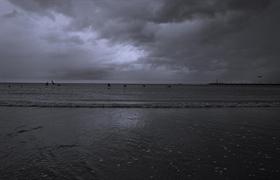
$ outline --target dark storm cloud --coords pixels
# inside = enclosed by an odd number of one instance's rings
[[[270,0],[251,0],[247,1],[241,0],[223,0],[225,1],[217,0],[195,0],[197,1],[191,0],[164,0],[164,4],[159,16],[160,20],[165,22],[174,21],[182,21],[186,19],[194,18],[198,16],[210,17],[214,17],[218,13],[225,13],[229,11],[256,11],[265,9],[270,3]]]
[[[58,11],[65,14],[69,15],[71,12],[70,13],[71,5],[71,1],[69,0],[19,0],[8,0],[12,3],[28,11],[36,13],[43,15],[46,15],[50,17],[53,17],[51,13],[48,10]]]
[[[178,80],[190,82],[212,81],[216,79],[238,81],[256,81],[258,75],[262,74],[267,81],[279,82],[280,72],[279,68],[280,62],[278,61],[279,51],[279,1],[275,0],[143,0],[101,0],[85,0],[81,1],[69,0],[8,0],[14,5],[28,13],[50,18],[53,22],[57,22],[57,13],[70,18],[69,23],[64,25],[63,32],[51,32],[44,35],[41,39],[46,41],[53,46],[57,44],[63,44],[63,52],[57,52],[55,47],[51,52],[39,53],[37,58],[45,59],[59,67],[55,75],[63,74],[63,78],[94,79],[110,78],[118,76],[122,79],[139,77],[148,79],[157,75],[148,72],[155,72],[164,79],[171,76]],[[114,48],[109,52],[98,45],[104,41],[109,42],[107,47],[130,45],[144,51],[145,55],[136,61],[113,64],[99,64],[106,59],[114,58],[111,53],[119,54],[119,48]],[[87,31],[96,34],[91,40],[83,38],[78,33]],[[11,11],[1,17],[12,17],[17,15],[19,11]],[[90,54],[83,48],[92,49],[94,55]],[[87,43],[91,43],[94,47],[90,48]],[[54,62],[55,58],[62,63]],[[89,61],[94,58],[94,63]]]
[[[44,39],[51,43],[61,43],[72,44],[76,44],[80,45],[85,43],[84,42],[80,37],[76,35],[75,37],[75,35],[67,37],[64,37],[60,34],[49,34],[48,36],[44,37]]]
[[[12,18],[17,16],[18,15],[19,15],[17,11],[16,10],[12,10],[14,11],[7,13],[1,16],[4,18]]]
[[[59,77],[59,80],[90,80],[94,79],[103,80],[108,74],[110,72],[114,70],[113,68],[101,67],[97,67],[95,68],[89,68],[69,69],[65,69],[61,71],[54,71],[52,74],[53,78],[55,78]]]

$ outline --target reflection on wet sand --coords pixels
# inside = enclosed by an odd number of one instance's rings
[[[259,108],[241,109],[85,109],[9,108],[0,108],[1,119],[0,124],[0,162],[1,166],[0,173],[0,179],[19,179],[23,177],[30,179],[206,179],[245,179],[249,178],[266,179],[273,179],[279,176],[280,142],[280,124],[278,120],[279,109],[275,108],[263,109]]]

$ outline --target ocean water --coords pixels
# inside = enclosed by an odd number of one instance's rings
[[[156,85],[130,84],[126,85],[122,84],[113,84],[109,87],[105,84],[61,84],[61,86],[46,86],[43,84],[0,84],[0,106],[54,107],[116,107],[159,108],[178,108],[201,107],[271,107],[280,106],[280,86],[263,86],[259,85],[255,86],[251,85],[249,86],[241,85],[243,86],[233,85],[224,86],[206,85]]]
[[[30,180],[47,179],[51,180],[94,179],[133,179],[138,180],[149,179],[278,179],[280,175],[280,108],[211,108],[165,109],[129,108],[49,108],[27,107],[0,107],[0,179],[7,180]]]

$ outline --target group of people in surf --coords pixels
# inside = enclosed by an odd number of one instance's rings
[[[50,86],[48,85],[55,86],[60,86],[60,84],[56,83],[55,83],[52,79],[50,83],[48,80],[45,84],[45,86]]]

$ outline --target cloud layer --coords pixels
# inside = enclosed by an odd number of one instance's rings
[[[130,81],[145,81],[204,82],[219,80],[241,82],[239,81],[253,82],[260,81],[256,76],[263,75],[262,81],[271,82],[279,82],[280,72],[278,58],[280,54],[278,49],[279,37],[279,0],[256,0],[252,1],[234,0],[133,0],[85,0],[81,1],[69,0],[0,0],[0,21],[1,25],[0,34],[0,70],[1,80],[15,80],[19,79],[40,80],[50,79],[69,80],[107,80]]]

